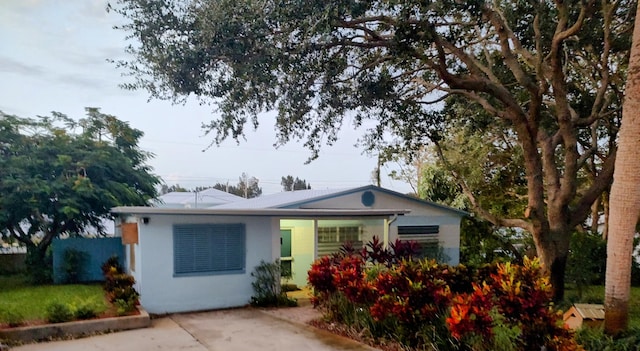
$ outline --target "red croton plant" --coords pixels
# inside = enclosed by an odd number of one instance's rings
[[[551,302],[552,291],[548,276],[544,276],[538,260],[525,259],[523,265],[505,263],[489,265],[475,271],[461,265],[455,267],[439,264],[432,260],[419,259],[415,244],[394,243],[390,249],[385,249],[377,238],[359,252],[347,245],[339,254],[322,258],[313,263],[307,279],[314,290],[313,304],[325,311],[325,316],[335,322],[351,321],[349,327],[366,329],[375,337],[392,337],[409,347],[417,348],[427,343],[442,343],[463,350],[493,350],[506,339],[512,350],[540,350],[543,346],[549,351],[583,350],[575,341],[572,334],[563,324],[561,314],[553,309]],[[361,318],[362,322],[353,319]]]

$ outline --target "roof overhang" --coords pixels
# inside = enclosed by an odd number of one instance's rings
[[[402,215],[412,212],[408,209],[287,209],[277,208],[249,209],[226,209],[204,208],[170,208],[148,207],[140,206],[138,207],[115,207],[111,209],[111,214],[136,215],[198,215],[221,216],[262,216],[288,218],[308,218],[331,217],[387,217],[397,215]]]

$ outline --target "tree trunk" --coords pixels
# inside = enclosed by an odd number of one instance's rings
[[[47,253],[49,245],[36,245],[32,244],[27,246],[27,250],[26,263],[27,273],[33,284],[44,284],[52,282],[52,263]]]
[[[564,289],[566,265],[568,257],[569,246],[571,233],[569,229],[562,231],[551,231],[547,233],[532,233],[536,247],[536,251],[546,272],[549,274],[553,295],[553,301],[558,302],[564,300]]]
[[[611,335],[615,335],[627,329],[629,320],[629,308],[630,286],[633,243],[633,238],[640,213],[640,159],[637,155],[637,149],[640,145],[640,82],[640,8],[637,7],[627,82],[623,107],[623,116],[619,134],[619,143],[615,168],[614,179],[611,190],[610,201],[610,223],[608,236],[605,294],[605,332]]]

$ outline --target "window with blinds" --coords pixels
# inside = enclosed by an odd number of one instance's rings
[[[183,276],[245,273],[246,232],[244,224],[185,224],[173,226],[174,258],[174,276]]]
[[[318,257],[329,255],[339,251],[341,246],[348,242],[349,242],[356,248],[360,248],[363,246],[362,237],[363,229],[359,226],[342,226],[338,227],[318,227],[318,244],[317,249],[318,253]]]

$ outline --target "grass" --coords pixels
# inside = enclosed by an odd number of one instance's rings
[[[53,302],[58,302],[77,306],[89,302],[94,306],[97,313],[101,313],[107,310],[108,304],[105,299],[101,285],[97,284],[51,285],[40,285],[38,286],[30,285],[25,277],[21,275],[14,275],[10,276],[0,276],[0,315],[5,311],[18,311],[26,321],[40,321],[46,319],[46,314],[47,306]]]
[[[602,304],[604,300],[604,286],[590,286],[583,294],[582,298],[578,298],[576,290],[567,288],[565,295],[569,306],[573,303],[595,303]],[[629,313],[630,317],[630,321],[629,326],[632,328],[636,328],[640,329],[640,287],[631,287],[630,309]]]

